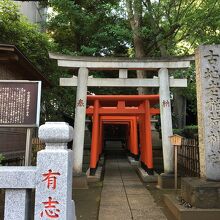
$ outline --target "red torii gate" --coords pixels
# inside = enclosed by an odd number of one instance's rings
[[[159,103],[159,95],[94,95],[88,95],[87,98],[87,103],[89,106],[86,111],[86,115],[92,116],[93,121],[92,132],[91,152],[90,161],[90,175],[94,175],[102,149],[101,139],[102,135],[102,125],[104,121],[109,121],[114,122],[123,121],[123,117],[128,116],[136,116],[136,125],[138,117],[140,136],[140,158],[142,167],[150,174],[153,174],[153,160],[152,149],[151,126],[151,115],[155,115],[160,113],[159,109],[152,106]],[[124,118],[124,121],[129,121],[129,118]],[[136,135],[133,130],[131,135]]]
[[[137,158],[139,153],[138,150],[138,138],[137,131],[138,131],[137,127],[137,123],[138,117],[136,116],[101,116],[100,118],[101,124],[124,124],[129,126],[129,134],[130,134],[128,138],[128,146],[127,146],[131,154],[136,158]],[[101,139],[100,143],[102,143],[102,136],[100,136]]]

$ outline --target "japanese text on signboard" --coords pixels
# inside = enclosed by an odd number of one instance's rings
[[[38,83],[36,82],[1,82],[0,80],[0,124],[1,126],[8,125],[32,125],[37,124],[37,113],[38,95],[39,97],[38,90]]]

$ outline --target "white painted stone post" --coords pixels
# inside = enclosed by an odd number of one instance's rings
[[[161,68],[158,73],[160,89],[159,88],[160,100],[160,112],[161,122],[162,142],[163,151],[164,169],[164,173],[166,174],[173,173],[174,166],[173,163],[173,147],[170,142],[169,136],[173,135],[172,125],[171,106],[170,95],[169,82],[169,78],[168,69],[165,68]]]
[[[39,137],[42,141],[46,143],[46,148],[37,154],[36,186],[35,201],[35,220],[53,219],[68,220],[76,220],[74,203],[72,199],[72,172],[73,154],[72,150],[67,150],[67,142],[71,141],[73,136],[73,128],[66,123],[62,122],[48,122],[39,128]]]
[[[196,51],[196,69],[197,101],[198,117],[199,139],[200,163],[201,177],[205,177],[209,180],[220,181],[220,45],[214,45],[210,46],[208,45],[206,46],[200,46]]]
[[[77,86],[76,102],[75,113],[74,131],[73,148],[73,174],[79,177],[82,173],[83,153],[84,147],[85,122],[86,111],[87,93],[88,69],[86,68],[80,68],[78,73]]]

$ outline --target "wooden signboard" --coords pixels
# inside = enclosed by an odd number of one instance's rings
[[[0,83],[0,127],[39,127],[40,109],[41,85],[41,81],[19,81],[1,80]]]
[[[179,135],[175,134],[171,136],[169,136],[169,137],[172,145],[176,146],[180,146],[182,143],[182,141],[183,137]]]

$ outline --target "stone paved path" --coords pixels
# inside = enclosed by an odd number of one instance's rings
[[[167,219],[161,210],[154,201],[154,200],[150,193],[144,186],[134,170],[130,165],[126,159],[107,159],[105,166],[105,173],[102,192],[99,213],[99,220],[163,220]]]

